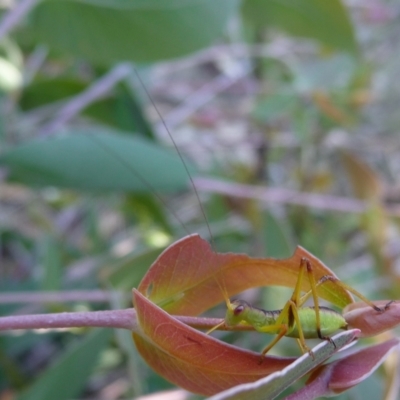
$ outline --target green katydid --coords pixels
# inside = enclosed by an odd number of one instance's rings
[[[227,309],[225,320],[206,333],[210,333],[223,325],[231,327],[241,324],[253,326],[259,332],[278,335],[272,341],[262,352],[262,357],[284,336],[296,338],[302,353],[307,351],[312,355],[311,351],[305,343],[305,339],[317,338],[330,341],[334,344],[329,335],[341,329],[347,329],[347,322],[341,314],[327,307],[319,306],[317,287],[325,282],[330,281],[350,292],[380,313],[384,312],[390,305],[391,301],[381,308],[376,306],[364,296],[350,286],[342,282],[336,277],[332,275],[325,275],[316,282],[310,261],[303,257],[300,266],[297,281],[291,297],[281,310],[269,311],[254,307],[242,300],[229,301],[228,295],[224,295]],[[166,130],[185,168],[205,219],[210,236],[212,240],[211,230],[209,225],[196,188],[184,160],[174,139],[153,101],[139,75],[135,70],[137,76],[141,85],[148,95]],[[311,289],[301,297],[301,287],[305,274],[307,274]],[[304,303],[312,296],[314,303],[314,307],[303,307]]]
[[[300,348],[304,354],[307,350],[312,357],[312,352],[306,344],[305,339],[317,338],[333,342],[330,335],[341,329],[346,330],[348,325],[344,317],[339,313],[327,307],[320,307],[317,292],[317,287],[328,281],[334,282],[360,299],[380,313],[385,311],[393,301],[388,302],[384,307],[378,307],[359,292],[332,275],[325,275],[316,282],[311,263],[307,258],[302,258],[296,284],[291,297],[282,309],[270,311],[255,307],[243,300],[235,300],[231,302],[223,289],[227,309],[224,321],[217,325],[207,332],[208,334],[223,326],[232,327],[241,324],[251,326],[259,332],[278,335],[262,351],[261,356],[264,357],[272,347],[276,345],[283,336],[296,338]],[[305,274],[307,274],[311,289],[301,296],[301,287]],[[315,305],[311,307],[303,307],[304,303],[312,296]]]

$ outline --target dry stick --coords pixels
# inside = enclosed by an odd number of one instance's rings
[[[117,83],[129,77],[132,71],[132,66],[128,63],[121,63],[108,73],[93,84],[86,90],[63,104],[56,114],[54,119],[42,128],[41,135],[47,136],[62,128],[67,122],[79,114],[83,109],[109,92]],[[225,90],[249,73],[249,68],[244,67],[233,77],[229,77],[225,75],[220,75],[192,94],[183,105],[178,107],[165,117],[166,122],[171,130],[174,128],[188,118],[197,110],[216,96],[221,92]],[[201,51],[192,56],[187,59],[170,62],[172,66],[172,70],[187,68],[216,57],[222,51],[231,55],[237,53],[238,56],[244,56],[252,53],[252,46],[243,46],[239,48],[235,46],[220,46],[214,48]],[[264,56],[273,54],[277,51],[271,50],[267,47],[263,46],[262,48],[257,48],[256,54],[260,52],[259,56]],[[40,111],[45,115],[53,112],[55,105],[39,107]],[[35,119],[45,118],[40,113]],[[32,124],[38,123],[34,118]],[[161,129],[160,124],[155,129]],[[37,108],[34,115],[38,113]]]
[[[368,203],[360,200],[342,197],[299,192],[282,188],[268,188],[257,186],[232,183],[213,179],[195,178],[195,183],[199,190],[242,198],[257,199],[264,202],[272,202],[286,204],[291,204],[334,211],[360,213],[365,212],[368,208]],[[6,293],[0,294],[0,303],[40,303],[62,301],[88,301],[95,302],[108,301],[112,293],[101,291],[70,291],[66,292],[28,293],[29,292],[12,293]],[[395,216],[400,216],[400,208],[394,206],[390,207],[386,206],[385,209],[388,215]]]
[[[0,40],[16,25],[21,22],[21,21],[25,16],[36,4],[39,0],[22,0],[17,2],[15,7],[5,14],[3,18],[0,23]]]
[[[41,129],[40,136],[48,136],[63,128],[71,119],[78,115],[82,110],[95,101],[109,93],[117,83],[127,78],[132,74],[133,68],[130,63],[121,63],[114,68],[108,73],[98,80],[87,89],[78,95],[74,97],[59,109],[55,118]],[[219,75],[190,96],[183,105],[178,107],[169,113],[164,119],[170,130],[173,129],[193,114],[197,110],[210,101],[220,93],[230,87],[249,73],[249,68],[243,67],[233,78],[225,75]],[[161,122],[156,127],[157,132],[163,132],[163,123]]]
[[[291,59],[295,56],[295,52],[303,52],[310,48],[308,45],[302,46],[298,44],[295,46],[278,41],[267,44],[251,44],[237,43],[217,45],[196,52],[187,57],[181,59],[169,61],[162,64],[161,69],[158,73],[157,79],[167,79],[168,75],[172,73],[176,73],[186,69],[194,68],[201,64],[212,62],[216,62],[223,57],[231,57],[247,59],[251,57],[266,58],[264,57],[280,58],[278,59],[286,58]]]
[[[233,183],[220,180],[205,178],[194,178],[195,184],[199,191],[215,193],[241,198],[259,200],[263,202],[270,202],[286,204],[290,204],[333,211],[357,213],[362,213],[367,211],[371,205],[368,202],[350,198],[302,192],[281,188],[267,188],[259,186]],[[385,206],[385,210],[388,215],[398,217],[400,216],[400,207],[396,206]]]
[[[129,76],[132,72],[132,66],[128,63],[121,63],[114,68],[108,73],[98,80],[87,89],[82,92],[78,95],[74,97],[58,111],[56,117],[50,122],[42,128],[40,135],[43,136],[48,136],[63,128],[65,124],[82,111],[82,110],[95,101],[104,96],[118,83]]]
[[[29,292],[0,293],[0,304],[16,304],[20,303],[33,304],[37,304],[61,302],[78,302],[82,301],[89,302],[107,302],[115,298],[116,294],[125,298],[129,298],[130,294],[119,291],[89,290],[72,290],[70,291],[61,291]]]
[[[34,50],[26,59],[23,76],[24,74],[24,86],[31,84],[37,74],[43,66],[46,60],[49,50],[46,45],[38,45]]]
[[[249,73],[250,69],[244,67],[233,77],[221,74],[204,85],[187,98],[183,104],[167,114],[164,118],[165,124],[168,126],[169,130],[172,130],[192,115],[199,109],[210,101],[220,93],[224,91],[243,78]],[[164,124],[161,122],[156,125],[156,132],[162,132]]]
[[[10,330],[43,329],[82,327],[107,327],[120,328],[132,330],[136,328],[136,312],[132,309],[127,309],[123,310],[110,310],[91,312],[70,312],[50,314],[41,314],[0,317],[0,331]]]

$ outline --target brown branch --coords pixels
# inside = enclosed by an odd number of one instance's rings
[[[16,304],[20,303],[37,304],[61,302],[77,302],[81,301],[92,302],[104,302],[112,300],[116,296],[122,296],[127,299],[131,296],[131,293],[127,293],[114,291],[94,290],[72,290],[70,291],[61,291],[29,292],[22,292],[0,293],[0,304]]]
[[[362,213],[367,211],[371,205],[367,202],[358,199],[312,193],[300,192],[293,190],[282,188],[270,188],[252,185],[239,184],[220,180],[205,178],[194,178],[194,184],[199,191],[216,193],[234,197],[259,200],[263,202],[290,204],[333,211],[356,213]],[[386,213],[391,216],[400,217],[400,206],[385,206]]]
[[[38,0],[22,0],[15,3],[14,7],[7,12],[2,19],[0,25],[0,40],[13,29],[16,25],[20,23],[26,15],[38,2]]]
[[[0,317],[0,331],[11,330],[69,328],[76,327],[102,327],[119,328],[133,330],[137,329],[136,317],[136,313],[134,309],[126,309],[122,310],[109,310],[90,312],[71,312],[43,314],[10,316]]]
[[[44,329],[71,328],[88,327],[101,327],[127,329],[135,332],[139,329],[137,321],[136,312],[133,308],[128,309],[114,310],[109,310],[89,312],[74,312],[26,315],[0,317],[0,331],[17,330]],[[197,329],[210,329],[218,324],[223,320],[216,318],[193,317],[181,316],[175,316],[179,321]],[[235,327],[235,330],[253,330],[253,327]],[[220,330],[231,330],[230,328],[222,326]]]
[[[184,121],[191,117],[196,111],[208,103],[220,93],[223,92],[235,84],[249,74],[250,70],[251,69],[243,67],[234,77],[221,74],[219,75],[204,85],[199,89],[191,94],[182,105],[173,110],[163,117],[164,121],[159,122],[156,126],[156,132],[163,134],[165,131],[165,123],[168,127],[168,129],[172,131]]]
[[[40,135],[45,137],[55,133],[64,127],[64,125],[81,112],[86,107],[105,95],[110,92],[114,86],[122,80],[128,77],[132,72],[132,66],[128,63],[121,63],[117,65],[109,72],[100,78],[83,91],[71,99],[59,109],[53,120],[43,127],[42,127]]]

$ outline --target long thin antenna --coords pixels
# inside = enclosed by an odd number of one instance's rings
[[[206,215],[205,210],[201,202],[199,194],[193,180],[183,156],[178,147],[161,113],[155,103],[152,97],[147,89],[136,68],[134,67],[133,69],[138,80],[142,88],[146,94],[157,114],[163,126],[175,148],[175,150],[181,160],[194,192],[198,202],[209,233],[211,243],[213,249],[214,247],[214,241],[210,226]]]
[[[158,193],[156,189],[133,168],[131,164],[124,159],[111,148],[103,143],[99,138],[92,134],[89,138],[93,141],[104,150],[105,150],[107,154],[113,154],[114,158],[125,168],[131,172],[143,185],[149,188],[157,199],[176,219],[180,224],[183,229],[188,235],[191,234],[186,227],[184,223],[181,219]]]

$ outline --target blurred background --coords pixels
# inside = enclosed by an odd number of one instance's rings
[[[173,241],[194,232],[211,241],[217,251],[245,252],[253,256],[289,257],[299,244],[317,256],[343,280],[373,300],[399,298],[400,272],[400,142],[399,138],[400,2],[395,0],[272,0],[125,0],[59,1],[1,0],[0,43],[0,315],[109,309],[131,307],[131,291],[162,250]],[[11,332],[0,334],[0,399],[129,399],[174,388],[143,364],[127,331],[74,329],[61,331]],[[342,395],[340,399],[383,398],[386,381],[397,374],[393,361],[360,385]],[[248,294],[250,301],[267,309],[281,308],[290,292],[267,288]],[[236,344],[259,351],[268,339],[266,335],[233,333],[220,336]],[[273,349],[276,355],[298,355],[297,344],[289,338]],[[196,197],[187,171],[198,189]],[[223,306],[213,314],[223,316]]]

